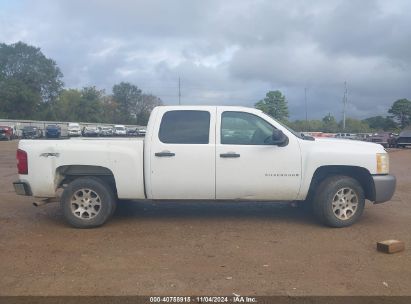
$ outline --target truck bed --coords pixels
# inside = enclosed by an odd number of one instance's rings
[[[122,199],[137,198],[145,198],[144,191],[143,168],[143,154],[144,140],[140,138],[75,138],[64,140],[20,140],[19,149],[27,152],[28,158],[28,174],[20,177],[30,183],[32,190],[32,195],[38,197],[54,197],[56,190],[63,178],[61,172],[67,171],[68,167],[83,166],[88,166],[93,170],[106,169],[101,172],[110,172],[113,176],[117,186],[117,191],[118,197]]]

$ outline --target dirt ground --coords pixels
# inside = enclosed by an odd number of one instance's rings
[[[11,185],[16,178],[15,153],[17,142],[0,142],[0,295],[230,295],[234,293],[242,295],[411,295],[411,149],[391,150],[391,172],[397,176],[398,182],[397,190],[391,202],[378,205],[368,203],[361,221],[350,228],[334,229],[321,226],[302,210],[278,203],[223,203],[121,202],[113,219],[101,228],[89,230],[74,229],[66,226],[57,203],[35,208],[30,197],[16,196]],[[375,251],[376,241],[394,238],[405,241],[405,252],[389,255]]]

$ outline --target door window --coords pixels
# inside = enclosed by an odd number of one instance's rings
[[[176,110],[174,111],[169,111],[164,114],[160,125],[159,136],[160,141],[164,143],[175,144],[209,144],[210,114],[208,111],[189,110]]]
[[[253,114],[242,112],[227,111],[222,113],[221,130],[221,144],[240,145],[269,145],[273,133],[274,127],[263,119]]]

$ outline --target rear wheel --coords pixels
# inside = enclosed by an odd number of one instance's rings
[[[317,189],[313,202],[314,213],[319,220],[325,224],[332,227],[343,227],[350,226],[358,220],[362,214],[365,204],[364,192],[357,180],[347,176],[332,176],[322,181]]]
[[[101,226],[111,217],[114,212],[116,204],[116,199],[114,194],[109,185],[100,179],[95,177],[83,177],[73,180],[64,190],[61,202],[65,219],[71,225],[77,228],[91,228]]]

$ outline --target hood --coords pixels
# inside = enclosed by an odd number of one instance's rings
[[[315,138],[315,141],[311,141],[311,143],[319,145],[327,146],[327,148],[331,149],[335,148],[336,149],[345,149],[350,148],[359,150],[374,150],[374,151],[383,153],[385,151],[384,147],[380,144],[376,143],[354,140],[335,138]]]

